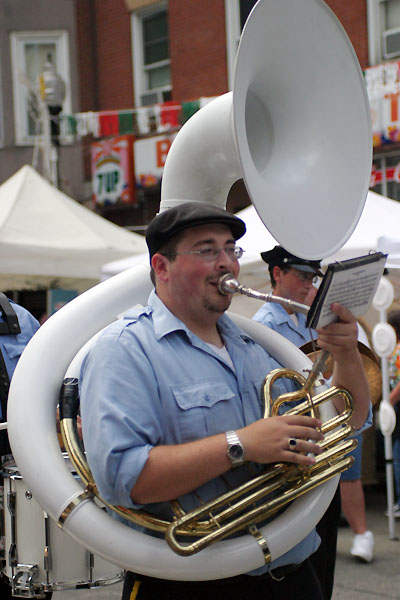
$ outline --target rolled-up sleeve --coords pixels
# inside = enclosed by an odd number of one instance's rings
[[[161,439],[161,416],[159,412],[157,385],[148,360],[126,330],[119,331],[111,329],[102,336],[83,361],[81,372],[81,406],[83,434],[89,464],[101,495],[108,503],[131,507],[132,503],[130,492],[146,462],[150,451]],[[149,396],[155,400],[148,402]]]

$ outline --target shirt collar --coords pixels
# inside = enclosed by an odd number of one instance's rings
[[[288,312],[287,312],[283,306],[277,303],[271,303],[270,309],[274,314],[275,319],[278,325],[289,322],[293,323]]]
[[[153,318],[155,337],[160,339],[172,332],[180,330],[185,332],[189,338],[193,340],[194,334],[180,319],[173,315],[158,296],[154,289],[150,294],[148,302]],[[226,341],[228,339],[233,341],[242,342],[253,341],[251,337],[233,323],[231,319],[224,313],[218,320],[218,326],[221,334]]]

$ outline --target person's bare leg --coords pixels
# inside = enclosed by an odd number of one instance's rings
[[[340,483],[341,501],[342,511],[349,524],[354,534],[364,534],[367,530],[365,504],[365,498],[362,483],[360,479],[352,481],[341,481]]]

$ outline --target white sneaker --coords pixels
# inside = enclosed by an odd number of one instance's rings
[[[393,505],[393,514],[394,518],[400,518],[400,505],[397,503]],[[389,516],[389,512],[387,509],[385,512],[386,517],[387,516]]]
[[[361,562],[369,563],[372,561],[373,557],[374,537],[372,531],[367,531],[363,534],[355,534],[352,547],[350,553]]]

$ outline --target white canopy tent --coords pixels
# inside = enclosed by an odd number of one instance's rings
[[[400,256],[400,203],[382,196],[369,190],[364,208],[357,226],[347,242],[336,254],[325,259],[322,264],[327,264],[335,260],[343,260],[359,256],[373,250],[379,250],[379,238],[383,236],[398,239]],[[278,243],[269,232],[259,217],[253,205],[251,205],[236,214],[246,223],[247,231],[240,241],[240,245],[246,250],[241,262],[241,276],[249,286],[249,280],[259,280],[261,288],[265,285],[266,273],[266,266],[260,258],[260,252],[270,249]],[[102,275],[104,279],[133,266],[137,263],[137,258],[133,257],[127,260],[115,261],[102,266]],[[329,227],[329,224],[321,223],[321,227]]]
[[[384,236],[400,240],[400,232],[399,228],[400,216],[400,203],[382,196],[369,190],[361,217],[355,229],[346,244],[334,255],[324,259],[323,264],[327,264],[335,260],[343,260],[359,256],[366,253],[370,250],[377,250],[379,246],[379,237]],[[265,265],[260,258],[260,252],[271,248],[278,243],[267,230],[259,218],[253,206],[250,206],[236,214],[246,222],[247,232],[240,242],[246,252],[241,262],[241,272],[245,274],[252,272],[256,273],[261,269],[265,274]],[[321,227],[329,227],[329,223],[321,223]]]
[[[335,260],[344,260],[365,254],[372,250],[384,249],[382,245],[382,235],[391,238],[391,247],[393,251],[393,240],[397,240],[398,266],[400,266],[400,203],[382,196],[369,190],[361,217],[354,231],[347,242],[336,254],[325,259],[322,264],[327,264]],[[241,262],[241,272],[240,279],[243,284],[262,291],[269,290],[269,280],[266,264],[260,259],[260,252],[270,249],[278,243],[266,228],[256,212],[255,208],[251,205],[236,214],[245,221],[247,229],[246,233],[240,241],[240,245],[246,250]],[[142,256],[137,256],[103,265],[102,270],[102,279],[106,279],[141,262],[148,262],[147,253]],[[233,301],[232,310],[251,317],[262,303],[255,300],[249,301],[245,298],[236,296]],[[396,266],[395,261],[388,260],[388,267]],[[322,228],[330,225],[321,223]],[[396,288],[397,281],[393,281]]]
[[[81,291],[90,287],[100,280],[102,265],[108,261],[144,253],[146,246],[143,237],[128,231],[101,217],[72,199],[49,183],[30,166],[26,165],[0,186],[0,289],[36,289],[42,287],[58,287],[71,288]]]

